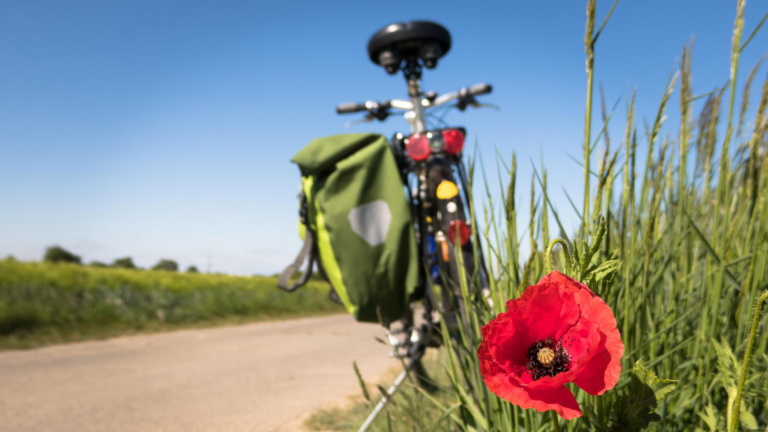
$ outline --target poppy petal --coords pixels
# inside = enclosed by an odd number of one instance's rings
[[[591,359],[585,366],[582,372],[573,382],[592,395],[599,395],[615,386],[621,373],[621,358],[624,352],[624,347],[619,330],[617,328],[616,320],[609,306],[599,297],[593,294],[589,296],[583,296],[581,306],[585,319],[593,322],[602,334],[600,340],[597,344]]]
[[[529,331],[532,338],[531,342],[548,338],[557,340],[572,326],[578,321],[581,313],[578,305],[574,300],[574,293],[560,290],[558,285],[541,285],[537,289],[531,290],[533,296],[525,300],[525,317],[529,319],[531,323]]]
[[[487,351],[487,357],[491,359],[500,367],[509,373],[517,366],[525,365],[527,361],[526,353],[528,347],[531,343],[531,339],[525,326],[514,325],[515,322],[519,322],[520,319],[507,312],[506,314],[500,314],[481,329],[483,336],[483,341],[480,349]]]
[[[549,410],[554,410],[564,419],[569,420],[579,417],[583,414],[575,398],[568,388],[561,386],[559,388],[543,390],[536,390],[520,386],[514,377],[499,375],[484,377],[484,381],[489,389],[498,396],[524,409],[531,408],[541,412]]]
[[[624,351],[624,347],[618,329],[615,328],[604,334],[597,351],[588,364],[583,368],[583,372],[574,379],[574,383],[587,392],[592,395],[600,395],[604,393],[615,386],[621,373],[621,358]]]

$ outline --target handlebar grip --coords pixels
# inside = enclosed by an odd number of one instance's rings
[[[485,83],[478,83],[470,86],[468,90],[468,94],[474,96],[491,93],[492,91],[492,85]]]
[[[345,103],[339,104],[336,108],[337,114],[346,114],[359,112],[368,110],[365,105],[366,104],[349,102],[350,103]]]

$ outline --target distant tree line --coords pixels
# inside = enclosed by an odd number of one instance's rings
[[[83,265],[81,257],[57,245],[47,248],[43,258],[43,262],[60,263],[69,263]],[[141,269],[135,265],[131,257],[116,258],[111,264],[95,261],[91,261],[88,265],[92,267],[105,268]],[[161,259],[158,263],[151,267],[150,270],[177,272],[179,271],[179,267],[176,261],[169,259]],[[199,273],[197,266],[191,265],[186,270],[187,273]]]

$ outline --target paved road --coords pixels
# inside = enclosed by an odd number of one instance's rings
[[[372,339],[383,334],[380,326],[355,323],[349,315],[336,316],[119,338],[103,341],[78,343],[31,350],[0,353],[0,431],[90,432],[125,431],[185,431],[292,431],[300,429],[303,419],[316,409],[345,401],[346,396],[360,391],[351,364],[356,359],[365,378],[371,382],[398,363],[387,357],[388,348]]]

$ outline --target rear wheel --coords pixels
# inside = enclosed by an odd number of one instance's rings
[[[465,309],[465,299],[462,293],[461,284],[465,282],[470,298],[476,287],[477,281],[483,280],[477,276],[469,221],[467,217],[461,192],[452,168],[449,164],[435,163],[429,170],[428,176],[429,190],[434,209],[432,221],[435,243],[435,262],[439,271],[439,283],[441,287],[441,307],[444,318],[451,328],[455,328],[456,320],[461,318],[466,319]]]
[[[466,322],[465,299],[461,288],[462,278],[468,289],[469,298],[472,298],[478,284],[472,281],[485,280],[476,274],[476,268],[471,236],[468,231],[470,225],[465,208],[460,185],[457,181],[451,160],[439,159],[433,161],[417,175],[419,179],[418,205],[414,205],[414,214],[417,220],[427,271],[426,277],[440,287],[439,294],[429,289],[432,284],[425,284],[425,300],[440,312],[441,318],[446,324],[453,340],[457,342],[456,346],[460,346],[459,320]],[[412,361],[411,376],[420,387],[430,391],[438,389],[429,375],[419,354],[409,353],[408,357]],[[438,346],[443,343],[438,326],[430,337],[437,338],[424,346]],[[465,228],[464,235],[456,230],[458,224],[463,224]],[[407,319],[411,328],[415,325],[411,314]]]

